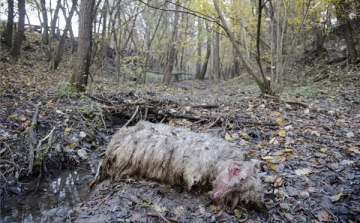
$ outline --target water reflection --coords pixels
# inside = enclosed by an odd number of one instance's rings
[[[48,180],[40,183],[36,192],[35,191],[37,182],[31,183],[33,184],[23,186],[24,191],[32,191],[25,195],[15,196],[10,196],[5,199],[0,215],[0,222],[21,222],[25,223],[40,222],[51,222],[58,217],[64,218],[69,212],[72,207],[82,201],[87,193],[87,183],[83,178],[91,174],[91,170],[81,169],[74,169],[76,170],[65,171],[55,179]]]

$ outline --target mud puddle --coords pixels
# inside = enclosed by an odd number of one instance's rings
[[[22,185],[18,190],[21,191],[21,195],[14,195],[6,196],[5,193],[9,193],[8,191],[3,194],[1,205],[0,221],[1,223],[20,222],[24,223],[41,222],[53,222],[57,219],[63,219],[70,212],[72,207],[85,199],[89,191],[87,186],[93,177],[92,172],[89,165],[83,165],[83,166],[63,171],[57,176],[49,179],[42,179],[40,183],[37,181]]]

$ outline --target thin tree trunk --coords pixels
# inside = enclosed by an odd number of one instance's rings
[[[207,69],[210,56],[211,52],[211,37],[210,33],[208,33],[207,40],[207,46],[206,50],[207,49],[204,63],[203,64],[199,78],[200,80],[204,80],[206,73]]]
[[[214,74],[214,78],[217,78],[215,79],[220,80],[220,38],[219,29],[218,27],[215,31],[214,52],[213,50],[214,60],[213,64]]]
[[[14,20],[13,22],[14,12],[14,0],[8,0],[8,18],[6,28],[6,37],[5,35],[6,40],[6,44],[10,47],[12,47],[13,29]]]
[[[73,15],[77,6],[77,0],[73,0],[71,10],[70,10],[68,18],[66,18],[66,25],[62,35],[60,39],[58,48],[57,55],[54,61],[54,69],[58,69],[57,68],[62,59],[63,52],[65,43],[66,42],[68,30],[70,29],[70,26]],[[61,8],[65,17],[66,17],[66,11],[64,7],[62,5]]]
[[[163,10],[161,13],[158,21],[153,34],[150,40],[147,45],[147,51],[145,57],[144,67],[143,72],[143,83],[146,83],[146,74],[148,69],[149,57],[152,43],[154,39],[156,34],[161,21],[163,14]]]
[[[225,31],[228,35],[232,44],[240,58],[246,69],[248,73],[252,76],[259,87],[262,93],[271,93],[267,86],[260,80],[254,71],[253,67],[250,64],[244,57],[236,40],[234,36],[228,27],[224,17],[223,16],[219,6],[217,0],[213,0],[215,8],[220,19],[222,24]]]
[[[201,18],[198,18],[198,26],[197,41],[198,39],[197,48],[197,57],[198,55],[196,66],[196,76],[199,80],[201,73],[201,58],[202,50],[201,52],[202,44],[202,36],[201,38],[202,27]]]
[[[43,41],[46,46],[49,42],[49,32],[48,19],[46,6],[46,2],[45,0],[41,0],[41,8],[43,19],[42,28],[43,26]]]
[[[169,57],[168,62],[165,71],[163,82],[164,83],[168,85],[170,84],[171,76],[176,56],[176,46],[175,46],[177,38],[178,32],[178,27],[179,15],[178,8],[179,10],[179,6],[177,3],[174,20],[174,25],[172,35],[171,44],[170,42]]]
[[[77,53],[77,57],[75,71],[75,77],[70,80],[71,84],[76,87],[77,91],[84,92],[86,88],[88,80],[89,71],[91,55],[92,33],[92,28],[93,12],[94,8],[95,0],[82,0],[81,3],[79,21],[79,40]]]
[[[325,35],[323,34],[322,27],[317,27],[315,28],[316,42],[316,56],[318,56],[318,57],[322,55],[324,55],[322,54],[327,51],[326,50],[324,47],[325,37]]]
[[[20,51],[22,43],[24,39],[24,30],[25,12],[25,0],[18,0],[19,21],[18,25],[18,29],[14,44],[12,48],[11,53],[12,56],[17,58],[20,54]]]

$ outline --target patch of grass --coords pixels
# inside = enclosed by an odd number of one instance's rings
[[[93,101],[88,97],[85,95],[81,95],[81,98],[80,98],[78,111],[86,118],[92,121],[93,126],[98,127],[100,127],[103,123],[104,117],[104,113],[101,104]]]
[[[247,92],[254,93],[260,92],[259,86],[255,83],[251,84],[250,84],[242,87],[242,90]]]
[[[303,87],[299,87],[294,91],[295,97],[304,97],[308,98],[311,97],[315,97],[319,96],[323,94],[327,94],[329,93],[325,90],[319,89],[318,87],[312,86],[301,86]]]
[[[149,83],[158,82],[162,82],[163,76],[163,74],[157,74],[149,72],[147,72],[146,77],[146,82]]]
[[[76,89],[75,87],[71,86],[72,85],[68,82],[62,82],[59,84],[58,91],[59,95],[61,98],[68,97],[77,96],[79,94]]]

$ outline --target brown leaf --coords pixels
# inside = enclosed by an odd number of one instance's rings
[[[344,193],[340,193],[338,194],[330,197],[330,198],[332,202],[335,202],[339,200],[343,194]]]
[[[267,163],[266,165],[275,172],[277,172],[277,166],[271,163]]]
[[[199,206],[199,210],[201,214],[205,214],[205,208],[201,206]]]
[[[331,216],[330,215],[327,211],[320,211],[317,213],[317,217],[319,221],[323,222],[327,222],[329,221]]]

